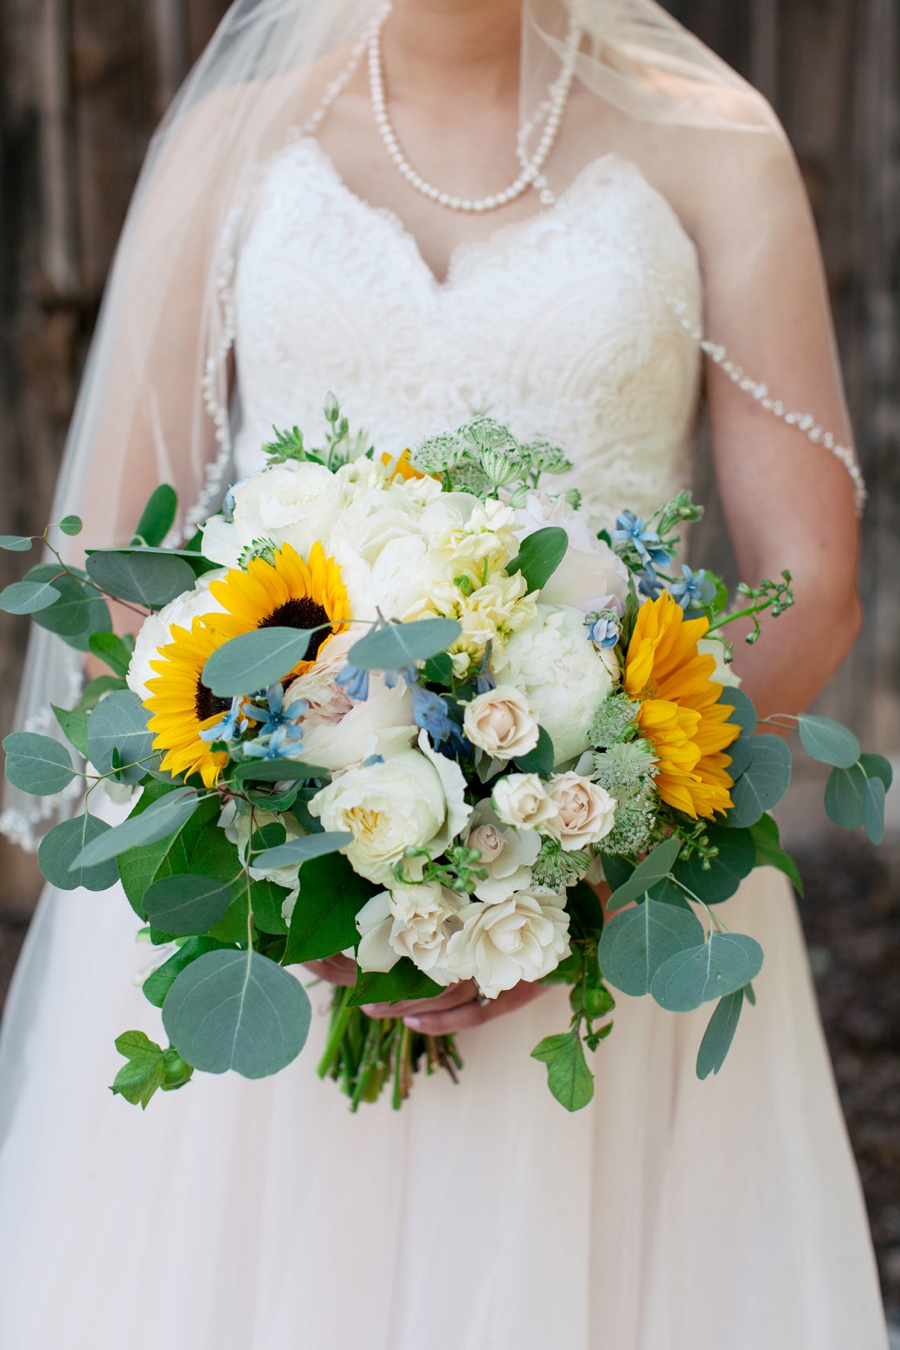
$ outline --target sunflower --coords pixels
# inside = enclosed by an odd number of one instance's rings
[[[350,618],[349,602],[338,564],[326,555],[318,540],[311,549],[308,563],[287,543],[277,550],[271,563],[262,558],[251,559],[245,570],[235,568],[209,586],[211,592],[226,613],[204,615],[204,621],[226,640],[255,629],[267,627],[287,627],[301,629],[319,629],[311,635],[306,659],[297,665],[293,673],[301,674],[313,665],[321,649],[331,636],[343,630]],[[330,622],[331,629],[319,627]]]
[[[641,702],[638,721],[642,734],[654,744],[658,762],[656,786],[663,801],[692,817],[713,818],[716,811],[723,813],[733,805],[729,793],[734,783],[727,770],[732,758],[723,751],[740,735],[740,727],[728,721],[733,707],[719,702],[724,687],[710,679],[715,669],[714,656],[698,654],[697,643],[709,629],[707,618],[685,621],[682,609],[667,592],[654,601],[646,601],[640,609],[626,659],[624,687],[630,697]]]
[[[174,775],[199,773],[207,787],[213,787],[229,757],[225,752],[214,752],[199,734],[216,723],[231,708],[231,700],[216,697],[202,681],[202,672],[208,658],[227,639],[205,624],[203,618],[195,616],[190,631],[174,624],[171,629],[171,641],[159,649],[159,659],[149,662],[158,675],[146,682],[151,694],[144,705],[154,713],[147,726],[155,735],[154,748],[166,751],[160,767]]]

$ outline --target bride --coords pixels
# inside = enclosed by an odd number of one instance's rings
[[[182,537],[218,505],[227,482],[259,467],[272,424],[318,431],[326,391],[389,453],[487,408],[523,439],[544,433],[566,447],[576,466],[562,486],[578,488],[599,529],[625,507],[648,513],[690,479],[689,448],[703,379],[718,482],[743,579],[793,571],[797,604],[755,648],[740,644],[735,665],[762,713],[807,707],[857,634],[855,510],[863,492],[852,453],[814,227],[792,155],[765,102],[649,0],[445,0],[237,0],[154,142],[126,227],[76,416],[54,518],[78,510],[91,546],[127,541],[148,492],[162,480],[179,486]],[[885,1350],[886,1338],[865,1214],[817,1016],[796,912],[784,877],[762,869],[728,902],[736,924],[762,941],[768,960],[723,1072],[700,1084],[693,1069],[706,1012],[676,1017],[620,995],[614,1035],[596,1051],[594,1102],[571,1118],[552,1100],[530,1047],[561,1024],[563,991],[525,985],[481,1007],[468,984],[402,1012],[417,1028],[460,1033],[462,1083],[423,1078],[399,1115],[385,1099],[351,1117],[339,1091],[314,1073],[329,987],[316,985],[311,1046],[285,1073],[261,1082],[203,1076],[139,1114],[106,1090],[119,1064],[111,1041],[126,1026],[160,1036],[158,1015],[131,981],[148,956],[134,945],[136,921],[121,893],[46,892],[19,968],[4,1028],[0,1112],[0,1343],[12,1350],[552,1350]],[[81,672],[49,637],[37,640],[23,692],[23,715],[40,727],[45,704],[71,702]],[[14,800],[3,821],[20,838],[42,825]],[[348,977],[339,960],[316,972],[338,983]]]

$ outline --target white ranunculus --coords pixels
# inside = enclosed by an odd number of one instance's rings
[[[465,826],[472,810],[465,802],[465,780],[457,763],[433,752],[424,731],[419,734],[419,749],[404,750],[383,762],[350,769],[316,794],[308,806],[327,831],[350,831],[354,841],[343,850],[357,872],[377,883],[393,881],[393,866],[402,859],[406,848],[424,848],[432,858],[438,856]]]
[[[360,969],[366,971],[389,972],[401,957],[407,957],[435,982],[445,985],[456,979],[449,971],[446,960],[447,942],[458,924],[456,920],[462,901],[450,891],[433,881],[425,883],[404,885],[394,882],[391,890],[386,890],[373,897],[357,915],[356,921],[361,937],[357,957]]]
[[[274,465],[251,475],[234,486],[234,526],[242,545],[249,546],[260,539],[271,540],[278,548],[287,542],[306,560],[313,544],[327,539],[340,510],[341,488],[334,475],[323,466],[309,462],[288,461],[284,464]]]
[[[542,886],[515,893],[499,904],[471,903],[459,912],[462,929],[449,938],[447,959],[450,972],[459,979],[474,978],[485,997],[494,998],[522,981],[534,982],[549,974],[569,953],[569,917],[560,894]]]
[[[150,667],[150,662],[159,658],[159,649],[171,641],[171,627],[178,626],[190,630],[195,617],[208,613],[222,613],[222,606],[209,591],[210,582],[218,579],[225,574],[218,570],[205,573],[197,582],[193,589],[177,597],[157,613],[147,617],[138,633],[127,677],[128,686],[142,701],[151,696],[146,683],[158,674]]]
[[[526,695],[534,713],[553,741],[556,764],[578,757],[589,745],[587,730],[598,704],[613,691],[614,679],[590,640],[582,611],[571,607],[538,604],[536,618],[510,637],[496,657],[494,667],[498,681],[516,686]]]
[[[568,772],[551,778],[547,786],[547,794],[557,807],[558,815],[547,827],[546,832],[556,838],[566,850],[579,850],[601,841],[612,830],[615,820],[616,803],[614,798],[602,787],[575,772]]]
[[[538,723],[532,714],[527,700],[519,690],[511,686],[500,686],[477,696],[466,705],[463,726],[464,734],[471,743],[496,759],[508,760],[527,754],[537,746],[539,737]]]
[[[540,835],[534,830],[514,828],[503,823],[488,801],[482,800],[475,808],[470,818],[468,835],[465,841],[470,849],[478,849],[481,855],[480,865],[487,873],[487,877],[476,885],[474,893],[480,901],[495,903],[506,899],[514,891],[528,888],[532,879],[532,866],[537,859],[541,845]]]
[[[510,775],[498,781],[493,788],[492,805],[501,820],[515,828],[533,830],[546,834],[550,832],[548,825],[555,820],[558,810],[556,805],[550,798],[540,777],[535,773],[519,774]]]
[[[542,528],[557,526],[565,530],[569,540],[567,553],[540,594],[541,603],[573,606],[585,612],[605,607],[612,596],[623,602],[628,594],[628,571],[624,564],[608,545],[592,533],[584,517],[574,511],[562,496],[551,500],[542,490],[528,493],[524,507],[517,512],[518,533],[522,539]]]
[[[733,665],[725,661],[725,648],[723,642],[716,638],[700,638],[697,643],[698,655],[712,655],[716,663],[715,670],[710,679],[726,687],[740,687],[742,680],[734,670]]]

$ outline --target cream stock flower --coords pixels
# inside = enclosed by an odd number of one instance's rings
[[[502,821],[517,828],[536,830],[544,834],[551,833],[547,823],[555,821],[559,808],[550,798],[540,777],[535,773],[521,774],[510,774],[495,784],[491,800],[493,808]]]
[[[462,902],[450,891],[433,881],[419,884],[394,883],[391,888],[371,898],[357,915],[356,924],[361,936],[357,957],[360,970],[387,972],[404,956],[436,982],[445,985],[454,980],[446,964],[447,944]]]
[[[461,929],[450,938],[447,949],[447,961],[451,974],[458,979],[474,978],[485,997],[494,998],[522,981],[534,982],[549,974],[569,953],[569,917],[563,906],[565,900],[556,892],[543,887],[515,892],[500,904],[471,903],[460,911]]]
[[[477,696],[466,705],[463,726],[464,734],[471,743],[495,758],[509,760],[526,754],[537,746],[539,737],[538,723],[532,714],[525,696],[513,686],[499,686],[494,689]]]
[[[514,828],[503,823],[488,801],[482,800],[475,808],[469,822],[469,832],[465,841],[470,849],[478,849],[481,855],[480,866],[488,875],[475,886],[474,893],[482,902],[495,903],[506,899],[514,891],[528,888],[532,879],[532,866],[537,859],[541,845],[540,835],[534,830]]]
[[[550,778],[546,793],[557,808],[558,814],[545,828],[545,832],[558,840],[566,850],[578,850],[599,842],[612,830],[615,820],[616,803],[614,798],[602,787],[573,771]]]

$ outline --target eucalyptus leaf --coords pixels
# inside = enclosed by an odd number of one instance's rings
[[[160,484],[151,494],[143,510],[136,529],[134,543],[141,543],[153,547],[160,546],[173,527],[177,511],[178,497],[174,488],[168,484]]]
[[[565,530],[557,526],[548,526],[540,529],[527,536],[521,543],[519,552],[506,567],[510,575],[520,572],[525,579],[529,593],[542,590],[561,563],[568,549],[569,541]]]
[[[0,594],[0,610],[16,615],[34,614],[54,604],[60,597],[60,589],[48,581],[41,582],[24,580],[7,586]]]
[[[731,789],[733,808],[727,815],[726,824],[733,828],[746,828],[756,823],[764,813],[780,801],[789,787],[791,775],[791,757],[789,748],[780,737],[769,734],[753,736],[751,761],[747,768]]]
[[[335,853],[353,842],[353,835],[348,832],[324,832],[291,840],[261,853],[253,859],[254,867],[269,870],[304,863],[312,859]]]
[[[142,899],[149,923],[172,936],[201,935],[220,921],[231,902],[230,887],[227,882],[191,873],[160,878],[149,887]]]
[[[753,737],[742,735],[724,751],[730,758],[731,762],[727,767],[727,771],[732,780],[737,780],[749,767],[752,757]]]
[[[234,945],[223,943],[216,939],[207,935],[191,938],[178,949],[173,955],[146,978],[142,986],[142,993],[154,1007],[162,1008],[170,990],[180,972],[206,952],[225,949],[234,950]]]
[[[51,884],[62,890],[72,890],[82,887],[92,891],[103,891],[114,885],[119,875],[116,859],[112,857],[95,866],[73,867],[74,862],[88,845],[112,832],[108,824],[94,816],[85,813],[54,826],[42,839],[38,851],[38,864],[42,873]]]
[[[7,780],[16,788],[33,795],[51,795],[62,791],[76,776],[69,751],[55,739],[32,732],[16,732],[7,736],[2,742],[6,757],[5,769]]]
[[[132,651],[122,639],[112,632],[107,631],[93,633],[89,639],[89,648],[92,654],[103,660],[118,677],[123,678],[127,675],[132,657]]]
[[[104,599],[95,595],[80,611],[84,626],[75,634],[58,634],[66,644],[78,651],[86,652],[90,650],[90,638],[94,633],[111,631],[112,625],[110,610]],[[42,623],[43,615],[52,614],[51,609],[35,617],[35,622]]]
[[[105,592],[119,599],[155,609],[161,608],[181,594],[192,589],[195,582],[194,570],[183,559],[163,552],[136,549],[131,551],[115,550],[99,550],[90,554],[86,562],[86,570],[91,579]]]
[[[704,942],[704,929],[693,912],[648,898],[645,902],[626,912],[617,915],[605,926],[599,945],[599,962],[605,978],[624,993],[637,997],[647,994],[656,971],[674,954]]]
[[[710,858],[705,869],[700,854],[695,851],[687,862],[680,858],[673,869],[673,875],[706,904],[720,903],[735,894],[744,879],[756,866],[757,845],[749,829],[739,829],[713,824],[705,832],[711,847],[718,850],[717,856]]]
[[[868,779],[864,803],[864,821],[867,836],[871,843],[878,845],[883,841],[884,829],[885,800],[886,796],[884,784],[880,778],[875,777]]]
[[[310,1001],[300,982],[274,962],[252,950],[219,950],[206,953],[186,967],[176,978],[163,1006],[163,1023],[171,1041],[185,1059],[203,1072],[222,1073],[232,1069],[247,1078],[256,1079],[275,1074],[294,1060],[306,1043],[311,1017]]]
[[[86,759],[88,755],[88,728],[89,714],[85,709],[78,707],[71,710],[62,709],[50,704],[60,726],[70,743],[78,753]]]
[[[681,841],[677,836],[673,835],[653,850],[634,870],[626,882],[614,891],[606,907],[608,912],[620,909],[643,896],[652,886],[661,881],[671,872],[682,846]]]
[[[202,676],[203,681],[214,694],[220,697],[231,697],[255,693],[287,677],[306,656],[311,636],[310,631],[286,627],[270,627],[257,629],[235,637],[213,652],[206,662]]]
[[[702,1039],[697,1056],[696,1069],[697,1077],[704,1081],[710,1073],[717,1074],[721,1069],[732,1043],[740,1017],[744,998],[743,989],[739,989],[719,1000]]]
[[[375,1003],[395,1003],[403,1001],[432,998],[446,991],[442,986],[433,981],[407,958],[401,958],[390,972],[358,972],[357,981],[348,1001],[348,1006],[354,1007]]]
[[[92,680],[83,691],[78,707],[82,710],[89,712],[95,708],[106,694],[116,690],[120,690],[127,687],[122,679],[109,675],[101,675]]]
[[[435,657],[446,650],[459,636],[462,628],[454,619],[435,618],[406,623],[393,623],[369,633],[350,648],[347,661],[360,669],[388,670],[400,668]]]
[[[850,730],[834,720],[809,714],[800,714],[797,719],[801,742],[812,758],[835,767],[847,769],[857,763],[861,750],[858,739]]]
[[[30,537],[10,535],[0,535],[0,549],[15,552],[23,552],[30,551],[33,545],[34,540]]]
[[[299,880],[300,892],[293,911],[287,945],[283,959],[285,965],[328,957],[355,945],[360,940],[355,921],[358,913],[375,892],[375,888],[357,874],[343,855],[309,860],[301,868]],[[404,993],[401,997],[419,997]],[[311,840],[323,836],[308,836]]]
[[[59,598],[50,606],[42,609],[33,617],[36,623],[64,638],[73,637],[85,631],[90,624],[91,606],[96,601],[96,592],[88,588],[76,577],[62,576],[53,581],[52,587],[59,592]]]
[[[183,826],[200,804],[201,799],[193,788],[180,788],[157,800],[139,815],[135,815],[88,845],[75,860],[75,864],[85,867],[96,865],[132,848],[157,842],[173,834]]]
[[[730,714],[729,721],[740,726],[742,736],[753,736],[758,723],[758,718],[755,707],[747,694],[737,687],[726,686],[719,699],[720,703],[732,705],[734,711]]]
[[[147,728],[148,713],[135,693],[128,689],[110,694],[100,702],[91,715],[88,730],[88,745],[90,761],[100,774],[109,774],[114,770],[113,753],[117,751],[122,768],[117,775],[120,782],[137,783],[146,774],[146,765],[153,755],[153,734]]]
[[[682,951],[669,958],[657,971],[651,983],[650,994],[660,1006],[671,1012],[688,1012],[711,1000],[726,996],[747,984],[758,974],[763,962],[762,948],[754,939],[744,935],[712,932],[708,942]]]
[[[553,1096],[570,1112],[574,1112],[588,1105],[594,1094],[594,1083],[593,1076],[587,1066],[580,1037],[576,1030],[544,1038],[531,1053],[532,1057],[546,1064],[548,1069],[548,1085]]]
[[[868,780],[862,767],[858,764],[848,769],[834,768],[829,776],[825,791],[824,802],[827,815],[832,822],[845,829],[857,829],[865,824],[865,804]]]
[[[234,776],[237,781],[244,782],[248,780],[267,783],[294,780],[304,781],[309,779],[326,777],[331,771],[294,760],[249,760],[237,765]]]
[[[778,868],[786,875],[800,895],[804,894],[802,880],[794,859],[781,848],[777,822],[769,815],[765,814],[749,829],[757,849],[756,866],[768,865]]]
[[[890,761],[883,756],[872,753],[864,753],[860,756],[859,763],[868,778],[878,777],[883,783],[886,793],[891,789],[893,778],[893,771]]]
[[[83,523],[80,517],[74,514],[71,514],[64,517],[59,523],[58,527],[67,537],[74,537],[81,533],[83,527]]]

